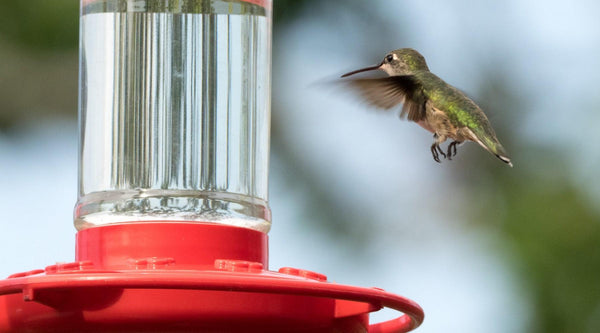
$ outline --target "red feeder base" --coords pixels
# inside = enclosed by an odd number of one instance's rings
[[[182,223],[136,223],[89,228],[77,233],[76,262],[49,266],[44,269],[15,274],[0,282],[0,332],[189,332],[193,331],[212,332],[407,332],[419,326],[424,316],[422,309],[412,301],[376,288],[363,288],[330,283],[323,274],[292,268],[281,268],[277,273],[267,269],[267,235],[253,230],[214,224]],[[385,307],[405,313],[394,320],[370,325],[368,314]]]

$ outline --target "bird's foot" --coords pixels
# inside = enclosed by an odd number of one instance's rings
[[[460,141],[452,141],[454,142],[450,143],[447,150],[448,160],[451,160],[453,156],[456,156],[457,152],[457,146],[461,143],[463,143]]]
[[[447,156],[437,143],[435,143],[431,146],[431,150],[433,157],[433,158],[436,162],[441,163],[441,161],[439,155],[441,155],[444,157],[442,158],[447,158]]]

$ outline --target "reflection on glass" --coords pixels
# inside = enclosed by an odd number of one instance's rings
[[[80,97],[80,136],[79,199],[75,209],[75,225],[80,230],[90,226],[133,221],[183,221],[214,222],[247,227],[266,232],[270,229],[270,212],[267,201],[267,189],[270,113],[270,4],[265,2],[198,0],[179,1],[83,0],[81,22]]]

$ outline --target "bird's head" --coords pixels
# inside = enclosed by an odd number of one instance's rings
[[[365,71],[376,70],[384,70],[389,76],[411,75],[418,71],[429,70],[424,57],[420,53],[413,49],[409,48],[405,48],[388,52],[380,64],[353,71],[345,74],[341,77],[345,77]]]

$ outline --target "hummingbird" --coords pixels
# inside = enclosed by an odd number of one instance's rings
[[[346,81],[355,89],[371,104],[376,107],[389,110],[401,103],[403,104],[400,116],[416,123],[433,134],[434,141],[430,148],[433,158],[436,162],[441,163],[440,156],[449,160],[457,154],[457,146],[466,141],[471,141],[475,142],[505,163],[512,167],[511,161],[506,151],[498,139],[488,119],[479,106],[458,89],[447,83],[430,71],[423,56],[415,50],[410,48],[403,48],[389,52],[379,64],[350,72],[341,76],[344,78],[359,73],[374,70],[382,70],[389,76],[382,78],[356,78]],[[439,146],[448,139],[454,140],[448,145],[446,152]]]

